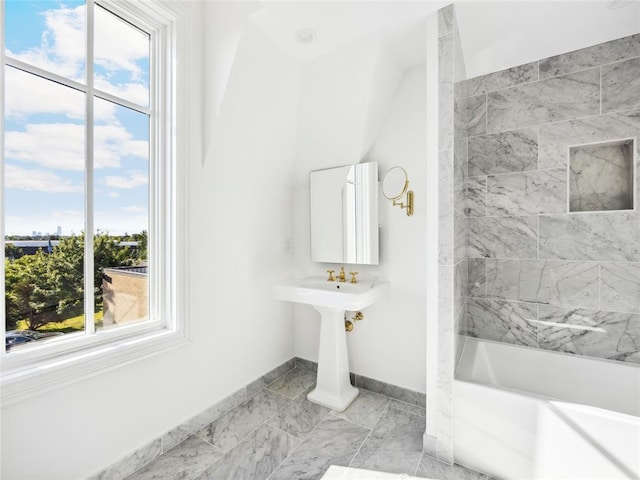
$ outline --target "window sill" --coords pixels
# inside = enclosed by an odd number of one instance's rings
[[[151,333],[147,332],[141,335],[124,338],[118,341],[72,352],[68,354],[58,356],[55,360],[49,359],[34,363],[22,368],[3,369],[0,384],[2,406],[7,405],[33,397],[53,389],[76,382],[115,368],[162,353],[190,342],[183,332],[166,329],[160,329]]]

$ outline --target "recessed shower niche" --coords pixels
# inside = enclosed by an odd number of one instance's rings
[[[569,212],[586,212],[620,210],[632,210],[634,205],[634,160],[635,142],[632,138],[594,144],[575,146],[570,147],[569,154]]]

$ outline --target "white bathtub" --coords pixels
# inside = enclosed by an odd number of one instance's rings
[[[640,366],[515,346],[467,337],[458,366],[454,386],[454,451],[456,462],[503,479],[640,479]]]

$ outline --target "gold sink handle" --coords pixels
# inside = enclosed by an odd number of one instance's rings
[[[357,283],[357,279],[356,277],[359,272],[349,272],[352,277],[350,283]]]
[[[333,273],[336,271],[334,270],[328,270],[326,271],[329,275],[327,281],[335,281],[335,276],[334,278]]]

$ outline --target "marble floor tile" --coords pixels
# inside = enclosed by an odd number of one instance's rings
[[[317,376],[315,372],[303,367],[296,366],[296,367],[285,374],[267,386],[267,389],[271,391],[292,399],[298,396],[309,387],[315,383]]]
[[[339,418],[329,415],[317,427],[273,473],[268,480],[311,480],[320,479],[330,465],[347,466],[368,434],[369,430]]]
[[[265,480],[273,471],[293,450],[298,443],[297,439],[278,429],[267,425],[263,425],[254,432],[228,453],[216,464],[209,468],[198,480]]]
[[[318,425],[329,413],[330,409],[311,402],[307,400],[307,394],[315,387],[313,386],[306,390],[297,397],[277,413],[268,423],[300,439],[302,439]]]
[[[426,408],[426,394],[403,388],[398,386],[392,385],[373,379],[360,375],[355,375],[355,386],[361,389],[363,388],[369,391],[377,393],[406,402],[407,403]]]
[[[361,447],[358,453],[351,463],[351,467],[396,473],[405,473],[411,475],[415,472],[422,452],[422,438],[425,427],[424,418],[393,408],[388,408],[377,423]]]
[[[162,443],[161,439],[156,439],[129,455],[97,474],[92,476],[87,480],[119,480],[125,478],[157,458],[162,454]]]
[[[417,416],[426,417],[426,408],[418,406],[409,404],[398,400],[392,399],[389,404],[389,407],[398,410],[405,411],[412,414]]]
[[[194,435],[182,442],[127,478],[127,480],[191,480],[196,479],[206,470],[223,457],[223,453],[211,445]]]
[[[273,415],[290,401],[287,397],[265,389],[259,392],[232,410],[226,413],[206,427],[197,432],[198,436],[215,446],[224,452],[228,452],[244,438]]]
[[[388,397],[373,393],[366,390],[361,390],[359,394],[349,407],[342,412],[333,411],[332,414],[337,417],[345,419],[369,429],[373,427],[379,419],[386,407],[390,401]]]
[[[466,468],[458,464],[449,465],[438,460],[428,455],[423,454],[416,473],[416,477],[423,477],[438,480],[489,480],[486,475]]]

